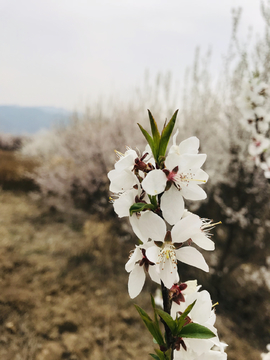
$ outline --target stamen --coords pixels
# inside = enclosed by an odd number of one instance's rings
[[[191,181],[195,181],[202,182],[206,183],[206,180],[194,179],[184,179],[182,180]]]
[[[177,262],[174,245],[171,245],[165,244],[161,250],[158,256],[157,262],[156,263],[157,265],[161,264],[161,269],[164,270],[165,261],[168,260],[172,262],[174,268],[176,268]]]
[[[223,223],[220,221],[216,223],[207,223],[209,224],[206,223],[201,226],[201,230],[202,228],[203,230],[207,228],[211,228],[211,229],[215,226]]]
[[[124,156],[124,154],[116,150],[114,150],[114,151],[119,159]]]
[[[213,307],[211,308],[215,308],[214,307],[220,304],[217,302],[211,306]]]
[[[167,175],[169,181],[173,181],[177,187],[181,187],[181,183],[188,183],[191,181],[193,181],[201,183],[206,183],[206,180],[198,179],[196,179],[194,178],[195,174],[191,173],[192,172],[184,174],[180,173],[175,174],[172,172],[171,171],[169,175]]]

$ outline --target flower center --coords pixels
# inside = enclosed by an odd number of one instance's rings
[[[171,261],[175,269],[177,265],[177,260],[175,252],[175,248],[174,245],[165,243],[166,244],[163,244],[162,248],[160,251],[156,264],[161,264],[161,269],[164,270],[165,261],[167,260]]]
[[[201,183],[201,182],[205,183],[207,181],[205,180],[195,179],[195,174],[190,171],[191,172],[185,173],[178,173],[174,171],[171,171],[167,176],[168,180],[174,183],[178,190],[181,190],[181,187],[186,186],[192,181],[198,182]]]
[[[260,147],[261,145],[261,141],[256,141],[255,144],[256,147]]]

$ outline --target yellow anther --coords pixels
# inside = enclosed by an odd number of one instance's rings
[[[203,230],[208,228],[212,228],[217,225],[218,225],[223,223],[220,221],[216,223],[203,224],[201,228]]]
[[[188,181],[195,181],[202,182],[206,183],[206,180],[194,179],[187,179],[189,178],[185,179]]]
[[[216,303],[212,305],[212,308],[220,304],[217,302]]]
[[[170,250],[166,250],[166,255],[167,261],[170,257]]]
[[[220,221],[218,222],[210,225],[215,226],[223,223]]]
[[[123,156],[125,155],[117,150],[114,150],[115,153],[119,156]]]

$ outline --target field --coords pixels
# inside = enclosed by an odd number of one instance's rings
[[[85,215],[65,215],[48,208],[28,194],[22,192],[0,191],[0,266],[1,270],[0,317],[0,360],[54,360],[67,359],[72,360],[83,359],[108,360],[147,359],[152,349],[152,340],[138,316],[127,292],[127,283],[128,275],[123,268],[132,245],[130,235],[124,231],[125,225],[117,219],[108,221]],[[237,324],[219,312],[217,307],[218,318],[217,325],[221,339],[229,344],[228,351],[228,360],[252,360],[260,358],[260,351],[252,347],[246,339],[239,335],[240,331]],[[149,310],[149,291],[155,291],[148,282],[143,292],[135,301],[142,307]]]

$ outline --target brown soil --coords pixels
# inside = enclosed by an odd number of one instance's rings
[[[75,360],[79,359],[108,360],[150,359],[148,354],[154,350],[152,340],[140,319],[127,292],[127,282],[128,276],[124,269],[129,250],[134,247],[127,234],[118,235],[120,223],[116,218],[115,223],[100,221],[94,217],[66,218],[56,213],[50,213],[46,208],[30,199],[26,194],[1,191],[0,196],[0,353],[0,360],[57,360],[64,359]],[[238,336],[235,324],[224,316],[219,316],[217,323],[221,339],[229,344],[228,353],[228,360],[251,360],[260,359],[260,352]],[[150,281],[135,302],[149,312],[149,292],[156,289]]]

